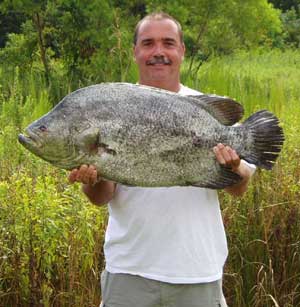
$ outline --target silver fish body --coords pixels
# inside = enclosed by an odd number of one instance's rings
[[[30,125],[26,130],[28,136],[20,135],[19,140],[21,144],[38,156],[61,168],[72,169],[84,164],[94,164],[103,178],[128,185],[153,187],[162,186],[183,186],[190,185],[218,189],[237,183],[240,177],[218,163],[212,150],[216,144],[221,143],[232,146],[242,158],[261,167],[270,169],[279,153],[284,139],[282,130],[278,125],[278,119],[269,111],[261,111],[253,115],[238,127],[232,126],[244,115],[242,106],[229,98],[212,95],[186,96],[145,86],[122,83],[102,83],[77,90],[67,96],[50,112]]]

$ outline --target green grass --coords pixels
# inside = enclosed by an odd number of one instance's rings
[[[90,205],[82,198],[78,186],[71,186],[66,183],[64,172],[52,169],[38,162],[34,162],[25,168],[21,168],[8,179],[0,182],[1,209],[0,207],[1,227],[0,235],[1,239],[0,266],[1,270],[0,287],[0,306],[40,306],[39,302],[44,306],[91,306],[99,300],[99,278],[100,270],[103,265],[102,241],[106,218],[100,209]]]
[[[258,51],[250,53],[241,52],[233,56],[214,59],[201,67],[196,82],[188,77],[186,83],[197,86],[201,91],[208,93],[214,93],[231,97],[242,103],[245,109],[245,118],[256,111],[262,109],[267,109],[275,113],[280,120],[285,133],[285,143],[280,157],[272,172],[258,170],[247,193],[241,200],[234,199],[220,192],[221,200],[230,249],[228,261],[226,266],[224,283],[225,291],[230,306],[300,306],[300,209],[299,205],[300,193],[300,147],[299,143],[300,111],[300,51],[275,51],[269,52]]]
[[[53,81],[48,89],[45,84],[41,72],[36,69],[26,72],[16,69],[0,68],[0,237],[0,306],[72,306],[98,306],[100,301],[99,274],[103,266],[102,245],[107,216],[106,208],[98,208],[88,203],[82,193],[79,185],[68,185],[67,172],[59,170],[33,156],[17,143],[17,134],[29,123],[48,111],[54,103],[75,88],[86,84],[73,84],[64,78],[64,73],[59,67],[52,74]],[[220,191],[220,197],[229,246],[229,257],[225,268],[224,287],[229,306],[242,307],[250,306],[261,307],[279,306],[283,307],[300,306],[300,165],[299,133],[300,129],[300,51],[295,51],[254,51],[250,53],[241,52],[233,56],[213,59],[202,66],[196,76],[188,73],[188,63],[183,66],[183,83],[204,92],[230,96],[241,102],[245,109],[245,118],[259,109],[268,109],[279,117],[285,132],[286,139],[282,153],[272,172],[260,170],[256,172],[248,191],[242,199],[234,199]],[[136,82],[136,70],[131,66],[127,81]]]

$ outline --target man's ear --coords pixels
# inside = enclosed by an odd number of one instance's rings
[[[185,52],[186,50],[185,45],[183,42],[182,45],[183,54],[181,58],[182,62],[184,60]]]
[[[132,52],[134,61],[136,62],[136,46],[134,43],[132,46]]]

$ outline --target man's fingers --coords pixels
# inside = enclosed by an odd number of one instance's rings
[[[94,185],[97,181],[97,170],[93,169],[95,170],[91,170],[91,171],[89,179],[89,183],[90,185]]]
[[[225,165],[225,161],[218,147],[216,145],[213,149],[214,152],[217,160],[220,164]]]
[[[228,146],[224,146],[224,145],[220,143],[216,146],[215,146],[213,150],[214,150],[216,157],[219,163],[225,166],[235,169],[239,166],[240,162],[240,158],[237,154],[235,150]]]
[[[92,185],[96,183],[97,181],[97,172],[96,168],[92,165],[88,166],[89,165],[81,165],[79,169],[76,169],[72,170],[69,176],[69,181],[72,183],[76,182],[80,182],[86,184],[90,184]]]
[[[94,184],[95,182],[95,173],[96,171],[96,175],[97,177],[97,172],[94,166],[90,166],[86,168],[84,168],[84,173],[82,175],[82,182],[86,184]]]
[[[76,182],[77,175],[78,169],[73,169],[70,173],[68,178],[70,183],[72,183]]]
[[[231,156],[229,151],[229,147],[227,146],[222,145],[224,144],[220,144],[223,146],[219,146],[218,144],[218,147],[220,150],[222,156],[225,161],[225,163],[226,165],[231,163]]]
[[[85,174],[87,170],[88,166],[86,165],[81,165],[77,174],[76,179],[77,182],[81,182],[84,183],[83,180],[85,176]]]
[[[229,147],[229,150],[228,151],[231,157],[231,164],[233,168],[237,168],[240,164],[240,158],[236,152],[236,151]]]
[[[219,143],[218,145],[214,147],[214,151],[216,155],[216,157],[219,163],[223,165],[226,165],[230,156],[226,151],[226,149],[224,145]]]

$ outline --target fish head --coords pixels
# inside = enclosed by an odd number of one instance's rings
[[[39,119],[35,121],[31,124],[25,129],[25,134],[20,134],[18,139],[21,144],[28,150],[37,156],[53,164],[61,164],[61,162],[67,159],[69,160],[70,156],[72,156],[73,148],[68,129],[65,124],[61,121],[56,120],[52,121],[46,116]]]
[[[98,102],[94,97],[99,96],[98,87],[92,85],[91,87],[80,89],[68,95],[48,113],[28,126],[25,130],[25,133],[19,135],[19,142],[28,150],[37,156],[58,167],[70,170],[78,167],[83,164],[93,164],[99,160],[105,160],[115,154],[115,150],[111,144],[109,135],[111,126],[111,114],[110,107],[106,108],[106,104]],[[117,125],[113,125],[114,129],[118,129]]]
[[[85,121],[84,118],[80,118],[80,113],[75,116],[71,113],[66,114],[62,109],[59,113],[55,109],[32,123],[25,129],[25,133],[19,135],[19,142],[28,150],[37,156],[50,163],[64,169],[72,169],[81,165],[84,157],[90,153],[88,152],[93,150],[93,144],[97,144],[98,140],[98,135],[97,131],[91,130],[90,124]]]

